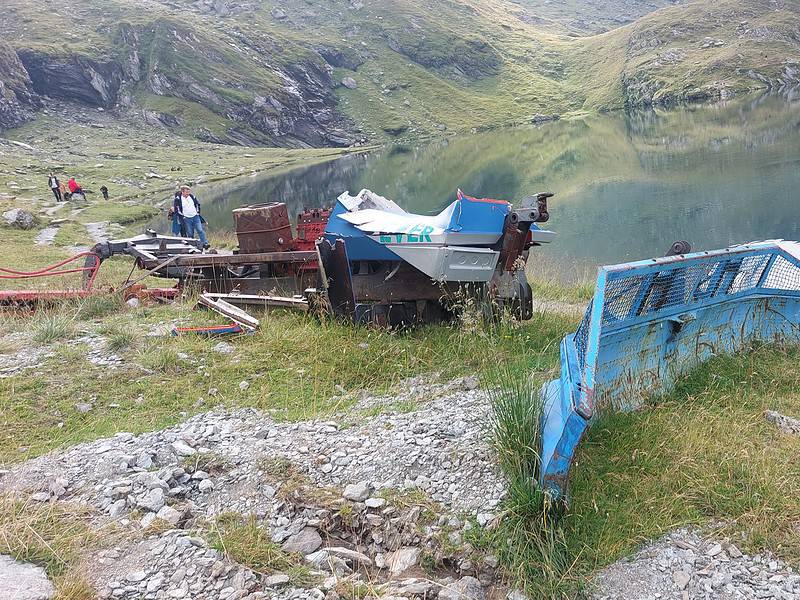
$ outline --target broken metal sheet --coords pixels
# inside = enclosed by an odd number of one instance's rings
[[[540,484],[558,498],[566,493],[569,470],[578,444],[592,419],[603,410],[631,410],[641,407],[647,399],[670,390],[678,377],[714,356],[739,352],[754,343],[800,343],[800,246],[795,242],[774,241],[753,243],[722,250],[667,257],[599,268],[595,295],[578,330],[561,341],[561,376],[542,388],[544,406]]]
[[[348,222],[380,244],[418,244],[474,246],[486,246],[495,244],[502,236],[506,217],[510,211],[510,204],[505,201],[473,198],[465,195],[459,190],[455,201],[437,215],[418,215],[405,212],[391,201],[378,197],[391,204],[391,209],[378,208],[365,208],[362,202],[335,217]]]
[[[353,212],[361,210],[366,210],[375,209],[397,214],[407,214],[404,210],[394,202],[367,189],[362,189],[357,196],[350,196],[348,191],[343,193],[336,199],[348,211]]]

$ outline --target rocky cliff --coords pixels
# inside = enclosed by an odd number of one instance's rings
[[[0,42],[0,130],[18,126],[33,116],[35,110],[39,105],[39,101],[34,92],[32,83],[28,74],[13,48],[3,42]]]

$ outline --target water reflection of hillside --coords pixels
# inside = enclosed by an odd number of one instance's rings
[[[287,202],[293,213],[304,206],[331,205],[340,192],[367,187],[394,199],[410,211],[437,212],[454,198],[457,188],[471,194],[514,200],[540,190],[556,191],[552,227],[562,234],[546,254],[555,257],[568,256],[597,263],[658,254],[677,238],[688,239],[701,249],[760,238],[799,237],[795,190],[800,189],[800,101],[774,96],[715,105],[629,115],[607,115],[461,137],[417,147],[393,147],[367,157],[350,157],[271,178],[256,180],[219,190],[214,206],[205,209],[222,228],[231,223],[230,210],[244,204],[277,200]]]

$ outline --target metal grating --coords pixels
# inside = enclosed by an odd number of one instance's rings
[[[736,294],[744,294],[762,289],[789,291],[800,291],[800,266],[782,256],[778,250],[746,255],[738,254],[724,254],[688,264],[680,262],[607,272],[601,327],[624,321],[672,311],[676,308],[687,310],[704,302],[720,299]],[[592,303],[589,307],[575,335],[574,342],[581,370],[585,367],[586,351],[590,333]]]
[[[593,301],[590,301],[584,317],[575,333],[574,342],[581,370],[583,370],[585,363],[585,356],[587,347],[589,332],[589,327],[591,316]]]

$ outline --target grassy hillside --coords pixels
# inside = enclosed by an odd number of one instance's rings
[[[747,90],[772,87],[797,81],[800,72],[799,7],[795,2],[727,0],[701,0],[676,6],[669,0],[620,0],[605,3],[492,0],[376,0],[367,4],[338,0],[311,4],[301,0],[269,0],[255,4],[191,2],[187,0],[152,0],[134,5],[127,0],[91,1],[68,7],[59,0],[49,7],[26,0],[9,0],[0,21],[0,32],[20,53],[41,93],[137,110],[148,123],[209,141],[290,146],[347,144],[364,137],[377,140],[481,129],[530,120],[533,115],[548,115],[725,97]],[[604,31],[635,19],[635,23]]]
[[[625,27],[583,40],[574,46],[575,52],[571,58],[571,73],[594,72],[592,91],[587,91],[587,107],[635,107],[645,105],[667,105],[688,101],[718,100],[731,97],[744,90],[762,87],[778,88],[796,84],[800,67],[800,4],[789,2],[724,0],[720,2],[699,1],[662,10]]]

